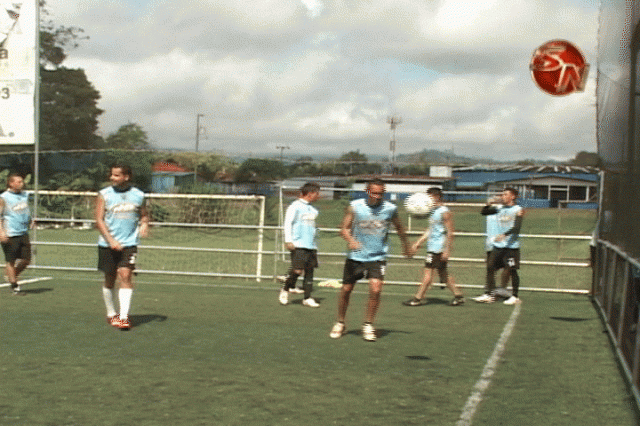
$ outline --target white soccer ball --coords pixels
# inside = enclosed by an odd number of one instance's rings
[[[418,217],[424,217],[429,215],[433,209],[435,205],[433,198],[429,195],[423,192],[418,192],[408,196],[405,200],[405,207],[408,213],[413,216]]]

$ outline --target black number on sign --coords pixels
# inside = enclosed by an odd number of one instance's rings
[[[9,89],[10,88],[4,87],[0,90],[0,97],[3,99],[7,99],[10,97],[10,93]]]

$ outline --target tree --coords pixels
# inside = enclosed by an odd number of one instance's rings
[[[271,180],[275,180],[286,177],[286,169],[279,161],[262,159],[246,159],[240,166],[237,171],[235,180],[239,182],[248,182],[261,183]]]
[[[40,125],[41,149],[84,149],[101,148],[104,142],[95,133],[98,127],[97,116],[103,112],[97,106],[97,102],[100,97],[99,92],[88,82],[84,70],[61,67],[52,71],[41,69],[40,110]]]
[[[366,155],[361,153],[359,149],[356,151],[351,151],[342,155],[339,159],[339,161],[346,162],[362,162],[366,163],[368,160]]]
[[[602,165],[602,161],[598,154],[584,151],[579,151],[581,152],[577,153],[574,159],[570,160],[569,164],[576,166],[587,166],[598,167]]]
[[[146,132],[138,124],[130,123],[120,127],[115,133],[109,135],[106,139],[106,143],[109,148],[120,149],[126,149],[137,150],[150,149],[150,146]]]
[[[98,125],[97,118],[103,111],[96,106],[101,95],[87,79],[84,70],[67,68],[61,65],[67,56],[66,50],[77,47],[79,40],[88,38],[81,35],[83,30],[76,27],[56,27],[50,20],[46,20],[48,13],[44,0],[40,3],[44,18],[40,26],[40,73],[41,77],[40,94],[40,127],[41,149],[80,149],[101,148],[103,144],[102,138],[96,135]]]

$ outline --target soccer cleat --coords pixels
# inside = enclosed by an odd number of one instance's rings
[[[413,298],[404,302],[402,302],[403,305],[408,306],[419,306],[423,304],[423,302],[415,297],[413,297]]]
[[[109,325],[116,327],[118,327],[119,321],[119,315],[115,314],[117,315],[109,316],[107,316],[106,320]]]
[[[465,301],[464,297],[456,297],[450,302],[450,306],[459,306],[465,303]]]
[[[374,328],[372,324],[368,323],[363,324],[362,332],[363,340],[372,342],[376,341],[376,333]]]
[[[310,297],[311,298],[304,299],[302,303],[304,306],[311,307],[315,308],[320,306],[314,299]]]
[[[277,276],[276,277],[276,281],[283,283],[285,283],[287,279],[287,275],[279,275]]]
[[[128,330],[132,327],[128,318],[124,318],[126,319],[119,319],[118,322],[117,327],[121,329],[122,330]]]
[[[288,291],[284,289],[282,289],[279,294],[279,300],[280,304],[285,305],[289,304],[288,303]]]
[[[330,337],[334,339],[340,338],[344,333],[346,328],[345,323],[341,322],[336,322],[332,328],[330,332]]]
[[[299,288],[293,287],[295,288],[288,289],[289,293],[294,294],[303,294],[304,292],[304,290]]]
[[[489,294],[484,294],[482,295],[473,299],[473,300],[480,303],[491,303],[495,302],[495,297]]]
[[[512,296],[511,297],[504,301],[503,303],[506,305],[513,305],[520,304],[521,302],[521,301],[518,297]]]

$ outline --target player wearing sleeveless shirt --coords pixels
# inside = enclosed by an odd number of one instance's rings
[[[498,234],[493,241],[493,247],[487,263],[487,271],[485,293],[473,300],[484,303],[491,303],[495,301],[495,272],[501,268],[507,269],[511,278],[513,290],[512,296],[503,303],[510,305],[516,304],[521,302],[518,297],[519,285],[520,244],[519,235],[525,210],[515,203],[519,192],[513,188],[505,188],[502,194],[502,206],[486,205],[480,212],[484,215],[497,215]]]
[[[486,258],[487,266],[491,252],[493,249],[493,242],[495,237],[499,235],[498,217],[495,213],[494,215],[485,215],[485,221],[486,229],[485,236],[486,234],[485,242]],[[496,289],[496,296],[502,297],[506,299],[510,296],[507,290],[510,276],[507,268],[504,268],[500,279],[500,287]],[[502,206],[502,196],[491,197],[487,200],[487,204],[495,204],[498,209]]]
[[[24,180],[18,173],[11,173],[7,179],[7,189],[0,196],[1,223],[0,230],[0,239],[5,257],[6,264],[5,271],[14,295],[25,295],[17,283],[18,275],[29,265],[31,258],[31,247],[28,232],[31,221],[31,215],[28,202],[28,195],[24,190]]]
[[[388,244],[387,238],[390,226],[393,224],[402,243],[405,256],[410,257],[410,250],[404,228],[397,215],[397,208],[394,204],[384,200],[385,186],[381,180],[375,180],[368,183],[366,188],[367,198],[352,201],[347,209],[341,224],[341,236],[347,241],[348,251],[343,274],[343,283],[338,298],[338,311],[337,320],[330,333],[330,338],[339,338],[345,333],[345,319],[351,293],[357,281],[363,278],[369,279],[369,296],[366,308],[365,321],[362,328],[362,337],[368,341],[376,341],[376,336],[373,324],[380,302],[381,291],[383,285]]]
[[[300,190],[300,197],[292,203],[287,209],[284,222],[284,235],[285,247],[291,252],[291,266],[284,284],[279,295],[279,300],[282,305],[288,305],[289,290],[294,288],[298,277],[304,273],[303,286],[304,293],[303,306],[316,307],[320,306],[311,296],[314,270],[318,265],[317,257],[316,228],[315,222],[318,215],[318,210],[310,204],[318,200],[320,188],[317,183],[305,183]]]
[[[435,200],[435,207],[429,217],[429,225],[421,237],[411,246],[412,254],[415,254],[423,243],[427,241],[427,252],[422,282],[414,297],[402,304],[406,306],[419,306],[423,304],[423,299],[433,282],[433,275],[436,270],[441,280],[453,294],[454,298],[449,305],[454,306],[462,305],[465,301],[461,290],[456,286],[454,278],[448,273],[447,264],[450,256],[454,234],[454,229],[451,211],[442,203],[442,192],[440,188],[434,187],[426,191]]]
[[[144,193],[138,189],[131,186],[130,181],[132,174],[130,166],[119,164],[110,167],[110,180],[113,185],[100,191],[97,199],[95,212],[96,226],[100,233],[98,244],[99,255],[98,269],[105,273],[105,281],[102,290],[107,313],[107,319],[108,323],[121,329],[128,330],[131,326],[128,316],[133,290],[132,274],[135,267],[135,263],[139,238],[147,236],[149,217],[145,206]],[[118,296],[120,312],[116,312],[114,301],[115,291],[115,282],[119,278],[119,287]]]

